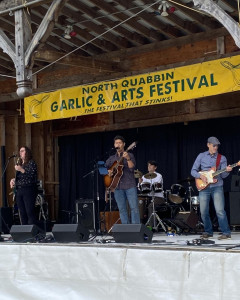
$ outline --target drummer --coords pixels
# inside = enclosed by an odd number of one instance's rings
[[[148,194],[147,195],[151,197],[152,197],[153,195],[154,199],[155,210],[157,210],[161,205],[165,203],[163,191],[163,178],[161,174],[157,172],[156,171],[158,165],[156,161],[150,159],[147,163],[148,169],[148,173],[139,178],[139,185],[141,186],[142,183],[150,183],[152,191]],[[153,211],[153,203],[151,202],[148,207],[148,217],[149,219]],[[153,227],[153,218],[151,218],[149,225]]]

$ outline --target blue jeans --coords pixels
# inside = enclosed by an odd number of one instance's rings
[[[213,234],[212,224],[209,213],[209,207],[210,197],[212,197],[216,213],[218,220],[219,226],[223,234],[231,234],[225,210],[224,209],[225,204],[223,188],[222,186],[217,186],[215,187],[208,187],[205,189],[199,192],[200,206],[201,217],[204,224],[204,229],[206,233]]]
[[[116,189],[114,193],[115,199],[117,203],[119,211],[122,224],[130,224],[128,223],[136,224],[140,224],[139,206],[138,201],[137,195],[137,191],[136,187],[135,187],[128,189],[124,190],[120,189]],[[127,207],[127,199],[129,204],[131,212],[131,222],[129,222]]]

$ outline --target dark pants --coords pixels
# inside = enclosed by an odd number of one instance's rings
[[[21,224],[24,225],[29,225],[36,224],[35,209],[35,203],[37,194],[35,186],[30,186],[26,187],[23,187],[17,188],[16,195],[16,200],[20,215]]]

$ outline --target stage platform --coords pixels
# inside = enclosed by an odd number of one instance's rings
[[[0,243],[0,283],[1,299],[35,300],[50,299],[56,300],[60,299],[69,300],[75,299],[92,300],[106,300],[110,299],[133,300],[138,299],[187,300],[191,299],[202,300],[234,300],[240,297],[239,287],[240,269],[240,232],[232,232],[232,240],[219,241],[217,232],[210,240],[211,244],[193,244],[199,239],[199,235],[184,235],[168,236],[164,233],[154,233],[151,243],[115,243],[113,236],[92,236],[88,242],[60,244],[55,242],[21,243],[15,243],[10,240],[8,235],[3,236],[5,241]],[[229,246],[234,248],[226,250]],[[49,232],[48,237],[52,237]]]

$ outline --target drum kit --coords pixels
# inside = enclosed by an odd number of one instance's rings
[[[152,203],[153,212],[152,213],[147,220],[145,224],[147,227],[152,219],[153,223],[153,229],[157,231],[160,224],[162,228],[166,233],[168,225],[167,220],[171,220],[175,218],[178,212],[183,211],[194,211],[198,216],[199,220],[199,224],[201,224],[200,219],[199,196],[192,196],[193,189],[190,183],[194,181],[194,179],[189,177],[179,181],[179,183],[170,185],[172,189],[164,191],[161,182],[143,182],[139,184],[138,188],[139,192],[138,197],[139,202],[140,218],[143,223],[146,219],[147,213],[147,207]],[[158,176],[154,173],[148,173],[144,175],[144,178],[152,180]],[[135,178],[142,178],[143,174],[139,170],[135,170],[134,173]],[[161,211],[167,211],[167,218],[160,219]],[[188,186],[187,190],[182,184],[187,182]],[[157,212],[156,209],[155,198],[157,201]],[[163,194],[160,198],[158,193]]]

